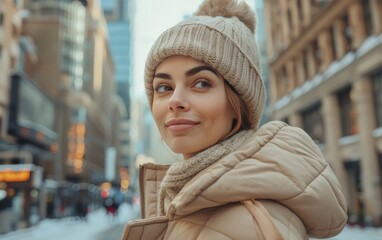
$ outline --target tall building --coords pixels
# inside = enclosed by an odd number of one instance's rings
[[[254,1],[255,5],[256,21],[256,28],[255,35],[256,41],[258,45],[258,51],[260,58],[260,65],[261,73],[264,84],[267,93],[268,91],[269,93],[269,77],[267,59],[267,54],[266,50],[267,40],[265,28],[266,25],[264,17],[264,0],[256,0]],[[269,112],[265,111],[262,118],[260,122],[260,126],[261,125],[269,121]],[[267,98],[266,107],[269,103],[269,98]]]
[[[382,102],[382,2],[378,0],[314,0],[310,1],[300,0],[267,0],[265,8],[266,26],[268,40],[267,50],[270,69],[270,95],[271,99],[270,112],[272,118],[286,121],[291,125],[297,126],[305,129],[321,148],[327,160],[334,170],[344,190],[348,206],[349,222],[368,223],[381,226],[382,211]]]
[[[126,108],[119,133],[119,141],[121,152],[121,164],[127,168],[131,174],[134,168],[134,162],[135,158],[133,149],[131,142],[131,105],[130,88],[132,80],[132,58],[133,54],[132,39],[134,12],[134,5],[135,1],[129,0],[101,0],[101,5],[107,22],[108,30],[108,34],[111,53],[115,68],[115,79],[116,93]]]
[[[112,115],[114,87],[114,68],[108,45],[106,25],[98,1],[75,1],[63,0],[57,1],[45,0],[43,1],[26,1],[25,8],[29,11],[29,15],[24,19],[23,35],[30,37],[36,45],[38,61],[32,64],[26,65],[26,73],[57,102],[56,115],[56,129],[60,136],[59,146],[60,166],[52,166],[59,171],[54,172],[54,178],[58,180],[69,180],[74,181],[91,180],[95,182],[103,180],[106,152],[112,141],[111,136],[113,126],[108,117]]]
[[[16,5],[10,0],[0,1],[0,65],[1,69],[0,74],[0,116],[4,117],[5,111],[4,105],[5,106],[8,99],[8,78],[10,71],[16,68],[16,64],[18,59],[19,51],[19,47],[18,41],[20,36],[21,30],[21,14],[20,16],[21,7]],[[0,129],[2,129],[4,119],[0,117]]]
[[[115,69],[109,46],[106,22],[100,5],[99,0],[34,0],[14,1],[0,1],[0,119],[1,126],[0,143],[0,192],[6,192],[4,199],[0,199],[0,232],[29,226],[46,217],[60,217],[74,214],[73,206],[79,201],[84,201],[90,211],[101,204],[100,184],[105,181],[115,182],[119,183],[120,155],[119,134],[122,119],[126,114],[125,106],[115,93],[114,75]]]
[[[23,206],[13,204],[13,199],[22,200],[31,200],[23,198],[23,194],[31,194],[26,188],[39,187],[29,182],[30,176],[34,175],[41,180],[41,168],[32,168],[32,156],[31,149],[27,150],[18,143],[18,138],[8,134],[9,119],[11,114],[9,110],[11,103],[10,103],[12,83],[10,76],[18,67],[21,51],[19,42],[21,38],[22,24],[21,12],[23,3],[10,0],[0,1],[0,196],[0,234],[12,230],[18,222],[18,218],[26,219],[29,215],[30,208]],[[21,171],[12,165],[17,163],[29,168]],[[41,92],[32,87],[33,94],[40,96]],[[20,210],[17,215],[13,210],[14,206]],[[14,190],[17,186],[18,191]],[[8,177],[13,173],[12,177]]]

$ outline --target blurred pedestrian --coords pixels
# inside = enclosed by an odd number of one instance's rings
[[[118,208],[116,203],[112,197],[107,197],[104,202],[104,206],[106,213],[106,214],[111,221],[114,221],[116,216],[118,212]]]
[[[75,210],[76,214],[76,218],[80,220],[87,220],[87,211],[88,213],[87,205],[83,200],[79,199],[76,201]]]
[[[281,239],[306,240],[309,236],[323,238],[336,235],[343,229],[347,219],[346,203],[338,181],[316,144],[303,130],[278,121],[267,123],[258,129],[265,101],[265,90],[261,76],[258,52],[254,36],[256,23],[254,11],[245,3],[234,0],[205,0],[195,15],[163,32],[154,44],[147,58],[145,72],[145,87],[154,119],[163,139],[173,152],[181,154],[184,159],[169,166],[146,164],[140,168],[142,211],[143,220],[137,220],[126,225],[123,239],[180,239],[184,240],[199,239]]]

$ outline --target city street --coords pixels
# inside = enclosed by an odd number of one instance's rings
[[[156,200],[157,208],[167,205],[167,187],[182,190],[169,195],[172,200],[176,195],[180,212],[216,207],[231,210],[225,206],[246,196],[260,200],[279,201],[294,212],[293,217],[304,219],[305,228],[320,231],[336,228],[349,215],[348,224],[341,233],[329,240],[382,240],[382,129],[382,0],[335,1],[329,0],[283,0],[184,0],[0,0],[0,240],[120,240],[126,223],[140,217],[140,194],[162,194]],[[224,213],[213,218],[196,216],[195,220],[179,220],[208,228],[206,222],[214,219],[224,227],[212,229],[236,238],[251,228],[235,220],[253,220],[241,218],[226,219]],[[167,173],[163,165],[179,162]],[[179,234],[184,238],[194,232],[187,229]],[[151,204],[150,197],[142,199],[146,206]],[[275,120],[283,121],[289,126],[279,123],[265,124]],[[286,225],[293,225],[284,211]],[[151,167],[140,167],[147,163],[156,163]],[[139,185],[143,182],[149,186],[144,189]],[[201,205],[188,206],[190,201]],[[313,216],[306,222],[303,216]],[[202,213],[208,216],[213,210]],[[372,224],[381,226],[373,229]]]
[[[341,233],[335,237],[329,239],[331,240],[381,240],[382,238],[382,228],[364,228],[364,229],[357,227],[346,227]],[[317,240],[313,238],[312,238],[311,240]]]
[[[36,226],[26,229],[20,230],[6,234],[0,235],[0,240],[68,240],[66,239],[75,240],[118,240],[121,238],[123,229],[126,222],[139,216],[139,205],[133,206],[126,204],[122,204],[119,210],[119,215],[114,219],[106,215],[104,209],[97,210],[88,214],[87,221],[69,218],[57,220],[43,220]]]
[[[72,219],[50,220],[44,220],[34,227],[2,235],[0,235],[0,240],[68,240],[120,240],[125,223],[131,219],[139,217],[139,205],[133,206],[126,204],[120,206],[120,210],[119,215],[115,220],[106,215],[104,210],[100,209],[89,214],[86,221]],[[329,239],[334,240],[382,240],[382,228],[368,228],[362,229],[358,227],[346,227],[340,235]]]

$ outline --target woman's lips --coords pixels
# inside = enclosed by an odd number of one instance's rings
[[[190,119],[178,118],[176,119],[171,119],[168,121],[165,124],[168,129],[175,132],[178,132],[187,130],[199,124],[199,122]]]

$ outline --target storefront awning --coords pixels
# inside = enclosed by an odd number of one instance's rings
[[[37,166],[33,164],[7,164],[3,165],[0,165],[0,182],[5,183],[7,188],[40,188],[42,183],[42,168]]]

